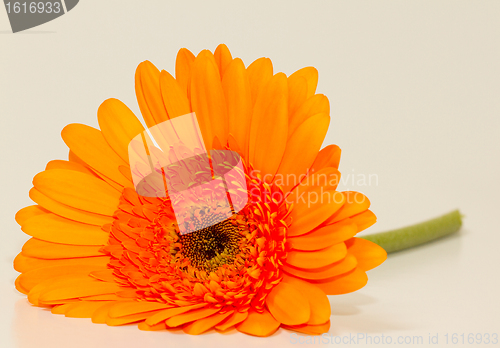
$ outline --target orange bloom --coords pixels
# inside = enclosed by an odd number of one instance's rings
[[[328,98],[315,92],[318,78],[317,70],[309,66],[287,77],[284,73],[274,73],[269,58],[259,58],[246,68],[240,58],[233,58],[225,45],[219,45],[214,53],[204,50],[196,57],[185,48],[178,52],[174,77],[147,61],[140,64],[136,72],[136,94],[143,118],[148,127],[192,112],[196,114],[207,149],[229,149],[241,155],[249,199],[245,207],[230,218],[214,225],[188,234],[180,235],[170,197],[144,197],[134,190],[128,152],[128,142],[145,130],[134,114],[117,99],[107,99],[97,111],[100,130],[79,124],[70,124],[63,129],[62,137],[69,148],[69,161],[57,160],[49,162],[45,170],[34,177],[30,197],[36,204],[20,210],[15,217],[24,232],[31,236],[14,262],[15,269],[22,273],[16,280],[16,288],[27,295],[31,303],[70,317],[92,318],[92,322],[113,325],[138,323],[140,330],[155,330],[181,327],[188,334],[199,334],[214,328],[222,332],[233,328],[250,335],[269,336],[281,327],[310,334],[320,334],[329,331],[331,312],[327,295],[345,294],[359,289],[367,283],[366,271],[381,264],[387,256],[382,248],[354,235],[375,223],[376,217],[369,209],[369,200],[359,192],[336,192],[340,149],[333,144],[320,150],[330,122]]]

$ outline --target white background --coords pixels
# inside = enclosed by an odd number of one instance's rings
[[[263,340],[236,333],[221,335],[214,332],[197,337],[176,333],[139,331],[135,326],[115,327],[91,324],[90,320],[65,318],[32,306],[14,288],[15,273],[11,262],[27,239],[13,219],[16,211],[32,202],[28,198],[32,178],[51,159],[67,159],[67,149],[60,137],[60,130],[70,122],[97,126],[96,112],[101,101],[116,96],[139,114],[134,92],[134,74],[137,64],[146,59],[173,73],[176,50],[185,46],[196,54],[203,48],[215,49],[218,43],[226,43],[235,57],[241,57],[246,64],[261,56],[271,57],[275,70],[288,74],[305,66],[314,65],[320,72],[318,91],[330,98],[332,122],[325,144],[336,143],[344,150],[340,169],[344,176],[376,174],[379,182],[367,187],[347,183],[342,186],[367,193],[379,221],[367,233],[408,225],[459,208],[465,216],[462,232],[429,245],[391,255],[383,265],[369,273],[369,285],[355,293],[332,298],[331,336],[364,333],[374,336],[422,336],[427,344],[429,335],[439,334],[439,346],[445,346],[445,334],[500,333],[499,301],[500,230],[498,217],[500,188],[499,144],[500,88],[500,1],[367,1],[237,2],[105,1],[85,0],[61,18],[24,32],[12,35],[5,10],[0,7],[0,122],[1,136],[0,347],[94,347],[265,346],[290,345],[294,341],[285,329]]]

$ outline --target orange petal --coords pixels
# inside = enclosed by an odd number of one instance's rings
[[[310,318],[311,310],[307,297],[295,286],[289,283],[281,282],[273,288],[266,298],[266,305],[273,317],[280,322],[287,325],[299,325],[308,322]]]
[[[194,321],[182,328],[184,332],[193,335],[197,335],[202,333],[212,328],[221,322],[228,317],[233,314],[233,311],[229,311],[223,314],[216,313],[208,317],[198,320]]]
[[[261,171],[262,175],[270,175],[269,179],[272,179],[278,168],[283,156],[286,147],[288,134],[287,130],[288,126],[288,117],[287,113],[288,101],[287,79],[283,73],[277,73],[269,82],[264,89],[260,92],[255,105],[250,127],[249,144],[249,161],[257,168]]]
[[[73,304],[74,303],[66,303],[68,304],[57,305],[51,308],[51,313],[54,314],[64,314],[69,306]]]
[[[103,283],[95,280],[87,275],[65,275],[63,276],[58,276],[45,280],[34,287],[28,294],[28,300],[33,304],[37,306],[43,306],[60,304],[79,301],[79,298],[97,295],[115,293],[116,288],[108,289],[102,288],[97,288],[93,285]],[[83,296],[77,296],[65,298],[62,297],[56,300],[52,300],[47,303],[40,301],[40,297],[45,294],[54,290],[60,290],[64,292],[67,289],[74,289],[78,290],[79,287]],[[91,293],[89,296],[85,295],[85,291]]]
[[[14,260],[14,269],[19,272],[26,272],[34,269],[48,267],[53,266],[76,265],[91,265],[96,266],[96,269],[106,266],[110,259],[110,258],[106,256],[90,257],[80,257],[64,259],[44,259],[33,257],[27,256],[24,252],[19,254],[18,254]]]
[[[307,83],[307,98],[308,98],[312,97],[315,93],[317,87],[318,79],[318,72],[316,68],[312,67],[305,67],[295,72],[291,75],[290,75],[289,79],[292,80],[296,79],[300,77],[305,79]]]
[[[86,174],[95,175],[90,169],[83,164],[75,162],[70,161],[58,160],[53,160],[48,162],[45,169],[47,170],[54,169],[62,169],[75,170]]]
[[[306,100],[297,110],[294,114],[290,116],[289,123],[289,133],[292,134],[294,133],[297,127],[310,117],[319,113],[322,113],[328,115],[330,114],[330,109],[329,102],[326,96],[319,94],[317,94]]]
[[[304,202],[305,200],[303,193],[313,190],[318,189],[321,191],[330,190],[334,190],[338,184],[340,176],[340,172],[335,168],[331,167],[327,167],[317,172],[311,172],[298,178],[288,178],[284,185],[290,185],[295,187],[289,192],[288,196],[291,200],[287,201],[291,204],[298,200]],[[280,184],[277,177],[276,184]]]
[[[93,280],[78,283],[47,290],[40,293],[39,300],[40,302],[49,303],[54,301],[63,300],[82,297],[96,295],[111,293],[115,293],[121,289],[117,284]]]
[[[196,114],[205,143],[206,149],[211,149],[211,143],[213,138],[217,136],[222,144],[226,144],[228,131],[227,124],[227,110],[226,103],[218,70],[214,57],[210,51],[204,49],[196,58],[193,64],[191,80],[191,97],[192,109]]]
[[[288,85],[289,101],[288,108],[289,116],[294,114],[299,107],[306,101],[308,92],[307,80],[303,77],[298,75],[294,76],[292,75],[288,77]]]
[[[353,255],[357,258],[358,266],[362,271],[367,271],[376,267],[383,263],[387,258],[387,252],[383,248],[376,244],[370,241],[360,238],[352,238],[345,243],[348,249],[348,253]]]
[[[310,168],[316,157],[326,135],[330,121],[330,117],[325,114],[317,114],[304,121],[290,137],[287,143],[285,152],[277,173],[275,180],[280,177],[284,178],[292,175],[299,178],[306,174]],[[288,192],[293,187],[293,183],[288,183],[282,187],[284,192]]]
[[[260,92],[267,84],[273,75],[273,68],[271,60],[263,57],[256,60],[248,66],[247,71],[251,89],[252,101],[254,105]]]
[[[236,326],[237,330],[246,334],[262,337],[266,337],[272,334],[279,328],[280,324],[266,309],[261,313],[255,312],[254,310],[250,310],[247,319]]]
[[[132,182],[133,181],[131,171],[130,166],[122,165],[118,167],[121,174],[125,176],[128,180]]]
[[[170,119],[189,114],[191,113],[191,107],[186,95],[177,82],[169,73],[163,70],[160,76],[160,85],[164,103]],[[176,123],[175,126],[172,122],[172,128],[168,130],[164,127],[162,128],[163,134],[159,137],[162,139],[157,139],[159,134],[153,134],[157,141],[160,140],[160,145],[163,149],[170,148],[170,144],[173,142],[172,137],[178,137],[190,148],[194,148],[199,146],[199,134],[191,127],[184,127],[184,123]]]
[[[20,225],[22,225],[30,218],[39,215],[45,214],[49,212],[49,211],[37,205],[32,205],[21,209],[16,213],[15,218],[16,222]]]
[[[130,298],[124,298],[115,294],[105,294],[101,295],[87,296],[79,297],[80,300],[85,301],[114,301],[115,303],[118,301],[131,301],[134,299]]]
[[[311,232],[306,234],[289,238],[288,241],[293,249],[306,251],[323,249],[324,248],[344,241],[354,236],[358,232],[356,223],[349,219],[345,219],[337,223],[319,227]]]
[[[309,301],[310,313],[310,317],[307,324],[312,325],[316,325],[323,324],[329,321],[331,313],[331,309],[329,300],[325,293],[322,290],[308,282],[289,276],[285,275],[282,281],[291,285],[301,292],[305,298]]]
[[[54,259],[75,258],[97,256],[101,256],[104,254],[99,251],[102,247],[100,246],[75,245],[61,244],[44,241],[34,238],[30,238],[24,245],[22,249],[24,256],[33,257],[41,259]]]
[[[53,214],[45,214],[36,216],[28,220],[22,227],[23,232],[39,239],[56,243],[82,245],[106,245],[108,240],[109,234],[103,231],[100,227],[81,223],[66,219]]]
[[[15,281],[14,283],[16,290],[23,294],[28,295],[30,291],[24,288],[23,288],[18,279],[20,278],[18,276]]]
[[[221,308],[199,308],[201,309],[196,309],[189,312],[177,315],[166,320],[165,324],[169,327],[176,327],[180,325],[205,318],[220,311]]]
[[[212,144],[212,148],[215,149],[219,150],[224,149],[224,148],[220,142],[220,141],[216,135],[213,139]]]
[[[140,63],[136,70],[135,81],[135,87],[138,103],[142,114],[147,126],[149,128],[168,119],[167,113],[165,109],[160,91],[160,72],[150,61],[145,61]]]
[[[100,173],[86,163],[79,159],[70,149],[69,154],[69,161],[72,163],[79,164],[83,166],[88,170],[84,171],[80,171],[86,173],[90,172],[91,175],[105,182],[120,193],[123,190],[124,186],[119,184]],[[127,186],[132,182],[131,178],[124,175],[127,180]],[[69,169],[74,170],[77,168],[58,168],[61,169]],[[118,169],[119,168],[124,167],[129,167],[124,165],[119,165]],[[119,172],[123,175],[122,171]]]
[[[31,199],[42,207],[55,214],[68,219],[92,225],[101,226],[105,224],[113,222],[113,218],[110,216],[103,215],[87,212],[83,210],[74,208],[63,204],[48,197],[35,188],[33,188],[29,191],[29,195]]]
[[[140,122],[130,109],[123,103],[119,100],[111,98],[104,101],[100,106],[97,113],[99,125],[101,129],[102,134],[109,145],[123,161],[127,163],[129,162],[128,145],[133,138],[145,130]]]
[[[352,292],[358,290],[366,285],[368,279],[366,273],[358,267],[353,270],[347,273],[331,278],[325,280],[321,280],[315,281],[311,280],[311,283],[317,286],[321,289],[328,295],[338,295]]]
[[[193,305],[180,307],[177,307],[164,310],[150,317],[146,320],[146,323],[151,326],[155,325],[165,320],[175,316],[181,314],[188,312],[192,310],[201,308],[206,306],[205,302]]]
[[[248,152],[248,142],[249,132],[253,109],[252,106],[251,89],[246,70],[244,65],[240,58],[236,58],[229,64],[222,80],[222,86],[224,91],[228,112],[228,121],[229,133],[233,136],[242,152],[246,155]]]
[[[160,85],[161,93],[165,107],[168,113],[170,119],[187,114],[191,112],[190,104],[185,91],[181,87],[177,81],[168,72],[163,70],[160,75]]]
[[[221,44],[219,45],[218,45],[214,53],[214,57],[219,71],[221,80],[223,80],[222,79],[229,64],[231,63],[232,59],[231,53],[225,44]]]
[[[127,316],[134,314],[166,309],[172,306],[166,304],[157,302],[139,301],[132,301],[126,302],[118,303],[109,310],[108,315],[110,317],[117,318]]]
[[[103,295],[86,296],[78,298],[83,301],[112,301],[116,303],[117,301],[130,300],[134,300],[131,298],[124,298],[115,294],[101,294]]]
[[[113,282],[117,279],[114,275],[114,271],[112,269],[108,268],[107,269],[101,270],[96,270],[89,273],[90,276],[98,280],[100,280],[108,282]]]
[[[18,277],[18,281],[21,286],[28,291],[29,291],[41,282],[54,277],[68,275],[87,275],[94,270],[99,269],[99,267],[92,265],[66,265],[62,266],[53,266],[51,267],[39,268],[25,272]],[[102,265],[100,269],[105,269],[106,265]]]
[[[40,295],[45,291],[49,291],[51,289],[55,289],[64,285],[72,284],[76,284],[87,281],[91,278],[86,275],[71,275],[67,276],[61,276],[48,279],[38,284],[32,289],[28,292],[28,301],[33,304],[37,306],[44,306],[44,304],[40,303],[39,300]],[[76,302],[76,299],[71,299],[63,303]],[[16,280],[16,289],[18,284],[17,279]]]
[[[283,326],[283,328],[303,333],[309,335],[320,335],[329,331],[330,327],[330,320],[326,322],[326,323],[318,325],[310,325],[306,324],[297,326]]]
[[[156,331],[165,330],[166,328],[166,327],[165,323],[161,323],[156,325],[151,326],[149,325],[144,321],[142,323],[141,321],[138,325],[139,330],[146,331]]]
[[[344,258],[347,253],[347,249],[344,243],[342,242],[320,250],[316,251],[290,251],[287,256],[286,263],[290,265],[295,267],[309,269],[314,268],[318,268],[326,266],[338,261]]]
[[[96,323],[105,324],[108,317],[108,315],[107,315],[109,311],[117,302],[111,302],[102,306],[95,310],[91,317],[93,323]]]
[[[76,171],[59,169],[54,169],[39,173],[34,177],[33,182],[34,186],[42,193],[51,198],[63,204],[79,209],[103,215],[112,216],[118,205],[118,201],[120,197],[120,193],[113,189],[105,182],[90,175],[83,174]]]
[[[355,215],[350,218],[358,227],[358,232],[362,231],[373,225],[377,220],[376,216],[375,215],[372,211],[368,210],[367,210],[362,213]]]
[[[67,146],[82,160],[98,172],[118,184],[125,187],[133,184],[128,180],[118,171],[118,166],[128,164],[115,153],[108,144],[100,131],[88,126],[80,124],[71,124],[64,127],[61,133],[63,139]]]
[[[283,271],[291,275],[304,279],[308,279],[312,280],[319,279],[326,279],[346,273],[354,269],[357,265],[357,261],[355,257],[351,254],[347,254],[345,258],[332,264],[320,268],[308,269],[304,269],[291,266],[287,264],[283,265]]]
[[[70,149],[68,155],[68,160],[73,163],[76,163],[88,168],[88,165],[71,151]]]
[[[125,187],[119,184],[118,184],[112,180],[101,174],[95,171],[94,172],[95,176],[102,180],[112,187],[114,189],[119,192],[122,192],[124,188]],[[131,181],[126,185],[131,186],[132,184],[132,182]],[[120,164],[119,168],[124,166]]]
[[[94,313],[100,308],[108,304],[113,302],[109,301],[82,301],[80,302],[72,303],[67,305],[65,309],[64,313],[66,317],[79,318],[91,318]]]
[[[224,331],[236,325],[244,320],[248,317],[248,312],[234,312],[231,316],[219,324],[214,327],[218,330]]]
[[[66,169],[75,170],[79,171],[83,173],[90,174],[95,177],[107,183],[112,187],[120,192],[123,188],[123,186],[118,184],[112,180],[103,175],[99,173],[89,165],[82,160],[77,156],[70,149],[68,157],[70,162],[78,166],[74,166],[63,168],[45,168],[48,169]],[[130,182],[132,181],[130,178],[125,176]],[[86,170],[81,170],[82,165]],[[119,167],[125,167],[125,165],[119,165]]]
[[[138,313],[130,315],[117,318],[111,317],[110,318],[109,313],[108,311],[108,316],[106,319],[105,323],[110,326],[117,326],[124,325],[141,321],[143,321],[149,317],[150,316],[158,312],[159,311],[152,311],[148,312]],[[114,307],[113,305],[110,310]]]
[[[363,194],[358,192],[352,191],[346,191],[341,193],[345,196],[345,204],[334,214],[323,223],[326,224],[331,224],[360,213],[367,210],[370,206],[370,202],[368,198]]]
[[[181,48],[178,53],[176,60],[175,73],[176,79],[179,85],[186,95],[190,98],[190,89],[191,71],[192,65],[196,57],[186,48]]]
[[[288,236],[295,236],[307,233],[325,221],[330,216],[343,206],[345,198],[340,192],[326,189],[324,186],[309,186],[302,190],[295,190],[286,201],[294,204],[291,214],[293,221],[288,231]]]
[[[233,135],[229,133],[228,138],[228,146],[232,151],[236,152],[242,157],[246,159],[246,155],[245,153],[236,141]]]
[[[311,172],[317,172],[322,169],[328,167],[333,167],[338,169],[339,164],[341,155],[341,149],[336,145],[328,145],[319,152],[314,162],[311,167]]]

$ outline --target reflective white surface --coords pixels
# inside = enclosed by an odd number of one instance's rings
[[[465,216],[463,229],[459,234],[419,248],[394,254],[380,267],[369,272],[369,285],[355,293],[331,298],[332,312],[331,335],[349,336],[361,333],[392,338],[422,336],[426,347],[430,336],[439,335],[439,346],[484,346],[445,343],[445,334],[453,334],[500,333],[498,289],[500,285],[498,267],[500,263],[498,216],[500,190],[499,143],[500,87],[499,2],[426,1],[412,2],[254,2],[250,5],[234,2],[150,2],[139,4],[134,1],[109,2],[86,0],[65,16],[25,33],[11,34],[5,12],[0,9],[0,128],[1,176],[0,309],[0,347],[112,347],[263,346],[292,345],[298,338],[283,330],[264,340],[235,333],[224,335],[213,333],[192,337],[179,332],[141,332],[135,326],[113,327],[93,324],[87,319],[66,318],[32,306],[14,288],[15,273],[11,263],[28,237],[22,233],[13,218],[17,210],[31,203],[28,196],[32,178],[50,159],[67,159],[67,149],[60,138],[60,131],[66,124],[75,122],[97,126],[96,110],[103,100],[112,96],[122,100],[139,116],[134,90],[134,74],[137,64],[146,59],[173,73],[175,55],[181,46],[197,51],[224,43],[247,64],[262,55],[272,58],[275,70],[290,73],[308,64],[318,68],[320,79],[318,90],[330,98],[332,122],[325,144],[336,143],[343,149],[340,170],[345,180],[342,188],[363,191],[370,199],[379,221],[367,233],[408,225],[459,208]],[[376,174],[371,186],[358,185],[363,175]],[[365,347],[364,341],[351,346]]]

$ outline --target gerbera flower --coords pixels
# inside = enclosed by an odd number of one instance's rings
[[[362,193],[337,191],[340,148],[330,145],[320,150],[330,122],[328,98],[315,92],[318,78],[317,70],[309,66],[292,74],[274,73],[269,58],[259,58],[246,68],[240,58],[233,58],[225,45],[219,45],[213,54],[205,49],[196,56],[182,48],[177,55],[175,77],[145,61],[136,70],[136,94],[144,121],[148,128],[193,112],[198,119],[206,149],[230,150],[240,155],[248,198],[247,204],[229,218],[187,234],[180,233],[170,197],[139,195],[132,180],[135,167],[129,160],[129,142],[146,131],[134,114],[120,100],[108,99],[98,109],[99,130],[80,124],[70,124],[63,129],[62,137],[69,148],[69,159],[49,161],[45,170],[34,177],[30,198],[37,204],[19,210],[15,218],[30,237],[13,263],[20,273],[15,286],[36,306],[49,307],[53,313],[74,317],[92,318],[92,322],[113,325],[136,323],[144,330],[179,328],[190,334],[199,334],[213,328],[222,332],[233,328],[250,335],[269,336],[280,327],[311,334],[320,334],[329,331],[331,312],[327,295],[345,294],[359,289],[367,283],[366,271],[382,263],[387,254],[380,246],[354,236],[377,220],[369,208],[370,202]],[[208,220],[219,212],[214,208],[203,213]]]

